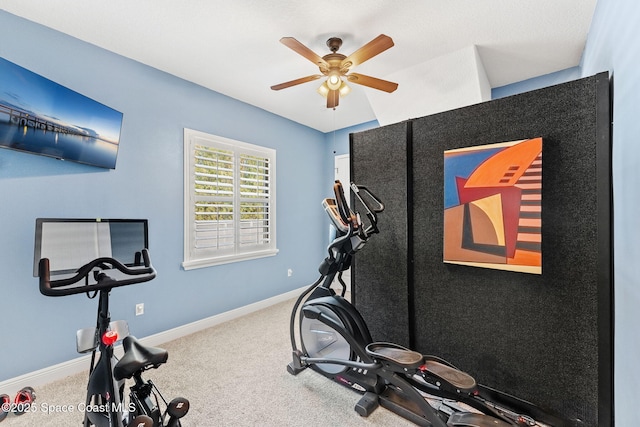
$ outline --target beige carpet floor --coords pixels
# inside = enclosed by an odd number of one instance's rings
[[[294,377],[286,372],[286,365],[290,362],[289,317],[294,301],[287,301],[243,317],[167,343],[162,346],[170,352],[167,364],[148,372],[146,377],[151,378],[168,401],[177,395],[190,399],[191,409],[182,422],[182,426],[305,426],[309,427],[350,426],[408,426],[412,424],[382,407],[366,418],[360,417],[353,409],[360,397],[358,393],[341,386],[310,370],[305,371]],[[19,416],[9,414],[0,427],[42,426],[63,427],[82,425],[83,414],[77,410],[70,413],[61,411],[62,407],[77,407],[85,398],[87,373],[81,373],[36,389],[36,411]],[[53,407],[52,412],[43,411],[44,407]]]

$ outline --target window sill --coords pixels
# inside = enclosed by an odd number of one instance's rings
[[[207,258],[185,261],[181,263],[182,267],[185,271],[230,263],[250,260],[274,256],[278,253],[278,248],[269,250],[224,256],[212,258]]]

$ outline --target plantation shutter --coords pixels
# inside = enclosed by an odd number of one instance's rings
[[[219,251],[232,250],[235,243],[234,222],[234,152],[196,145],[194,151],[194,212],[192,216],[194,233],[193,247],[195,251],[217,250]]]
[[[239,159],[240,175],[239,185],[240,189],[240,246],[262,245],[270,243],[270,205],[271,201],[270,192],[270,160],[266,158],[242,154]]]
[[[183,267],[187,269],[273,255],[277,253],[275,242],[275,151],[257,146],[185,129],[185,256]]]

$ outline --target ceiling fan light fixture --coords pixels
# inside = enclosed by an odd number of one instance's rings
[[[348,95],[351,91],[351,88],[345,82],[341,80],[341,83],[338,89],[339,95],[340,97],[344,97]],[[317,90],[318,93],[325,98],[327,98],[329,93],[331,90],[329,86],[327,81],[325,81]]]
[[[339,90],[340,97],[344,97],[348,95],[351,91],[351,88],[343,81],[338,90]]]
[[[340,73],[337,71],[332,71],[328,74],[328,78],[326,82],[330,90],[337,90],[341,87],[342,80],[340,77]]]
[[[328,87],[326,80],[317,90],[318,93],[325,98],[327,97],[330,91],[329,86]]]

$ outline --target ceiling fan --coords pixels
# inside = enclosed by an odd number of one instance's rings
[[[342,78],[343,76],[349,82],[369,87],[391,93],[397,89],[399,84],[365,75],[349,72],[352,68],[394,46],[393,40],[383,33],[348,56],[336,52],[342,46],[342,40],[335,36],[326,41],[331,53],[321,57],[293,37],[284,37],[280,39],[281,43],[293,50],[318,66],[321,74],[312,75],[272,86],[271,90],[279,90],[300,84],[316,80],[326,76],[327,80],[319,87],[318,92],[327,98],[327,108],[334,108],[338,106],[340,96],[344,96],[350,92],[350,88]]]

